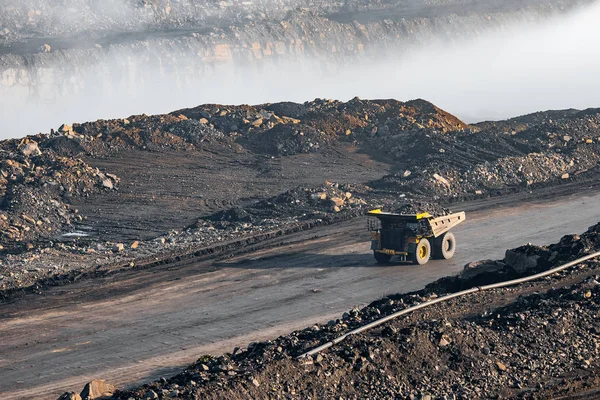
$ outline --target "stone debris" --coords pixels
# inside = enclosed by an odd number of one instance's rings
[[[116,388],[112,385],[103,380],[93,380],[85,385],[85,386],[80,394],[82,400],[91,400],[109,397],[116,391]]]
[[[206,219],[201,220],[196,226],[202,226],[208,221],[218,222],[218,227],[224,228],[234,225],[243,229],[249,229],[254,226],[271,225],[279,220],[291,220],[298,221],[331,217],[331,213],[349,212],[359,216],[368,204],[362,197],[370,192],[370,188],[363,185],[340,184],[332,182],[327,182],[321,187],[306,188],[300,187],[286,192],[272,198],[260,201],[243,209],[235,208],[219,212]]]
[[[74,197],[82,197],[112,189],[120,182],[117,176],[107,177],[99,169],[91,167],[81,160],[57,154],[52,148],[45,147],[52,141],[50,136],[40,135],[21,140],[7,140],[0,143],[0,243],[6,251],[14,251],[26,247],[28,242],[54,236],[63,229],[67,229],[80,218],[69,206],[70,199]]]

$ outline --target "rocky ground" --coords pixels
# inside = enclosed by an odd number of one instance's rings
[[[137,259],[196,251],[221,243],[350,218],[374,207],[403,212],[421,211],[446,212],[438,204],[450,205],[456,202],[593,179],[598,175],[600,110],[546,112],[500,122],[469,125],[427,101],[363,100],[356,98],[347,102],[319,99],[302,104],[283,103],[248,106],[205,105],[158,116],[140,116],[61,126],[55,132],[0,142],[0,287],[3,291],[65,281],[99,268],[132,268]]]
[[[594,392],[599,380],[597,362],[599,356],[600,330],[597,319],[600,308],[600,264],[596,261],[586,262],[546,278],[513,287],[476,293],[439,304],[392,321],[365,333],[355,335],[325,351],[312,357],[296,360],[299,355],[352,329],[400,310],[457,290],[528,275],[566,262],[598,250],[600,243],[600,223],[580,235],[565,236],[556,244],[540,247],[527,246],[507,251],[504,260],[468,264],[461,275],[442,279],[417,292],[390,296],[374,302],[362,309],[354,309],[323,325],[317,325],[265,342],[250,344],[247,349],[236,348],[221,356],[204,355],[178,375],[126,391],[117,391],[112,398],[123,399],[202,398],[407,398],[414,399],[523,398],[539,399]],[[107,385],[106,390],[109,396],[115,389]],[[63,398],[77,398],[76,394],[65,394]]]

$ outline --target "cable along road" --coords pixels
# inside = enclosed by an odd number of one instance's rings
[[[469,212],[467,221],[454,230],[459,244],[455,258],[449,261],[433,261],[422,267],[405,264],[377,265],[372,255],[365,220],[360,218],[340,224],[287,236],[283,246],[256,251],[223,261],[188,261],[141,271],[136,270],[46,290],[43,295],[29,295],[12,303],[0,305],[0,393],[3,398],[52,398],[67,390],[78,389],[92,379],[105,379],[116,385],[131,385],[174,374],[206,352],[218,354],[255,341],[270,338],[339,316],[345,311],[392,293],[417,290],[438,278],[459,272],[466,263],[473,260],[502,258],[505,250],[530,242],[541,244],[556,242],[565,234],[581,232],[600,219],[600,193],[557,200],[532,202],[498,208],[496,199],[477,205],[479,211]]]

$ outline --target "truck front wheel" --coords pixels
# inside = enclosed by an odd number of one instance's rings
[[[426,264],[429,260],[431,255],[431,246],[430,242],[426,239],[422,238],[419,242],[416,247],[415,253],[411,255],[413,264],[418,265],[422,265]]]

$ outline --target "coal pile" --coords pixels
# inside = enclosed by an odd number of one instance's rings
[[[182,120],[176,122],[169,127],[167,131],[177,136],[194,145],[198,148],[205,142],[212,144],[232,144],[229,136],[211,126],[202,123],[202,122],[195,120],[182,119]]]
[[[310,126],[296,125],[289,125],[279,125],[259,137],[255,137],[257,144],[256,148],[263,151],[268,154],[272,154],[280,156],[291,155],[302,153],[308,153],[312,151],[317,151],[322,147],[327,145],[330,141],[327,136]]]
[[[434,216],[442,216],[447,215],[451,213],[450,209],[442,206],[436,203],[432,203],[421,201],[416,201],[412,202],[407,202],[399,206],[393,208],[392,211],[393,213],[404,214],[417,214],[427,212]]]
[[[541,399],[560,394],[575,393],[596,381],[599,371],[595,365],[600,356],[600,325],[595,317],[600,309],[600,264],[589,262],[547,278],[515,287],[474,294],[430,307],[426,310],[388,323],[365,334],[356,335],[320,354],[296,362],[295,357],[352,329],[389,314],[434,298],[454,289],[445,278],[418,292],[388,296],[361,309],[353,309],[338,319],[265,342],[249,344],[246,349],[236,348],[230,353],[217,357],[206,355],[177,376],[148,384],[132,391],[117,392],[114,398],[256,398],[269,394],[282,398],[334,398],[395,397],[417,399],[451,399],[488,397]],[[542,248],[525,247],[508,251],[516,254],[537,255],[544,251],[561,254],[560,259],[566,261],[598,248],[600,223],[581,235],[564,237],[559,243]]]
[[[256,226],[274,226],[282,222],[299,221],[314,219],[332,218],[337,213],[354,213],[358,215],[364,211],[367,203],[361,196],[367,195],[372,190],[367,186],[356,184],[341,184],[327,181],[323,186],[310,188],[300,187],[290,190],[269,199],[263,200],[244,208],[237,207],[219,212],[201,221],[201,226],[207,221],[211,221],[221,228],[226,228],[232,226],[241,226],[246,229]]]
[[[47,137],[41,135],[20,140],[12,140],[3,142],[0,147],[0,244],[0,250],[11,251],[32,246],[30,242],[42,238],[49,238],[58,234],[69,226],[73,220],[81,221],[83,217],[77,214],[77,210],[71,209],[68,204],[70,198],[85,196],[115,189],[119,181],[118,177],[91,167],[79,159],[63,157],[44,147]]]
[[[596,109],[573,113],[567,113],[567,117],[556,121],[548,117],[538,124],[523,127],[520,122],[511,123],[514,130],[507,125],[494,126],[482,131],[473,130],[467,134],[462,133],[442,135],[438,133],[427,134],[426,139],[410,147],[405,158],[409,163],[405,169],[385,178],[373,186],[389,188],[403,192],[431,196],[446,200],[466,199],[515,192],[532,188],[557,184],[575,179],[579,176],[597,172],[599,158],[600,111]],[[542,115],[537,115],[535,121],[539,121]]]
[[[457,276],[445,278],[429,285],[431,290],[456,291],[522,277],[545,271],[556,265],[563,264],[593,252],[600,248],[600,224],[596,224],[580,235],[566,235],[557,243],[546,246],[536,246],[529,244],[513,249],[507,250],[503,260],[483,260],[471,262],[465,266],[461,274]]]

